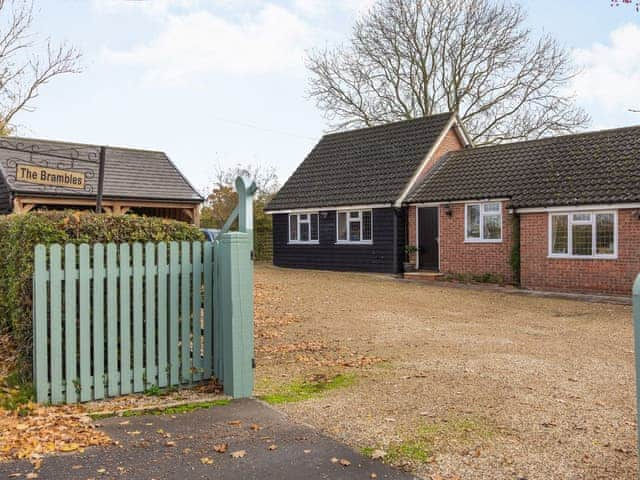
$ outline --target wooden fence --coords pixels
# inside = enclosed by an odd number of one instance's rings
[[[222,380],[226,392],[234,396],[249,396],[252,388],[252,278],[249,240],[246,233],[225,233],[217,242],[182,242],[135,244],[55,245],[36,247],[34,270],[34,382],[38,402],[55,403],[85,401],[143,391],[153,386],[166,387],[205,380],[215,376]]]

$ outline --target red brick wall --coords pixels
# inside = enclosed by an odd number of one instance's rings
[[[446,134],[438,147],[435,151],[431,160],[421,171],[416,183],[417,185],[424,176],[435,164],[441,156],[450,151],[459,150],[463,148],[463,145],[457,133],[455,128],[451,128]],[[407,244],[416,246],[416,206],[410,206],[407,210],[408,219],[407,220]],[[415,262],[416,260],[416,255],[412,253],[410,261]]]
[[[448,216],[444,207],[440,206],[440,271],[449,274],[459,274],[482,275],[488,273],[501,276],[508,283],[512,283],[514,278],[510,263],[512,240],[512,215],[508,213],[505,202],[501,202],[502,208],[502,243],[465,243],[464,235],[465,231],[465,203],[450,204],[452,215]]]
[[[521,285],[527,288],[543,290],[621,294],[630,294],[633,282],[640,269],[640,221],[632,218],[632,209],[623,209],[618,211],[618,258],[613,260],[607,259],[561,259],[548,257],[548,213],[528,213],[520,215],[521,261]]]

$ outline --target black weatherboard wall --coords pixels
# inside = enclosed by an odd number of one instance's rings
[[[273,264],[282,267],[303,268],[332,270],[394,273],[394,210],[390,208],[373,209],[373,244],[336,244],[336,211],[321,212],[319,219],[319,244],[288,244],[288,214],[273,214]],[[404,254],[404,215],[401,211],[397,218],[397,229],[395,237],[397,242],[397,262],[401,264]]]

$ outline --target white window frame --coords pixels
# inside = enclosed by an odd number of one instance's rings
[[[357,210],[354,209],[350,210],[336,210],[336,244],[365,245],[372,245],[373,243],[374,230],[373,211],[372,209],[361,209]],[[364,225],[362,219],[362,214],[365,212],[369,212],[371,217],[371,239],[367,240],[362,240],[363,234],[363,229]],[[360,223],[360,241],[355,241],[349,240],[350,225],[351,221]],[[346,225],[347,239],[343,240],[339,239],[339,214],[343,213],[346,215]],[[351,219],[351,213],[355,212],[358,212],[358,219]]]
[[[548,258],[555,258],[578,259],[618,259],[618,210],[593,210],[589,211],[579,210],[572,210],[561,212],[550,212],[548,215]],[[612,214],[614,219],[613,230],[614,237],[613,241],[614,251],[612,254],[597,254],[597,247],[596,238],[597,233],[596,218],[596,214]],[[592,227],[592,255],[576,255],[572,253],[573,233],[572,225],[576,224],[590,224]],[[567,253],[553,253],[552,248],[553,248],[552,241],[553,235],[552,228],[553,216],[567,216]],[[573,221],[573,214],[591,214],[591,221]]]
[[[503,212],[502,203],[499,201],[486,201],[482,202],[468,202],[464,204],[464,235],[465,243],[501,243],[503,240]],[[488,204],[498,204],[499,208],[499,212],[487,212],[486,215],[491,216],[499,215],[500,221],[500,239],[485,239],[484,236],[484,215],[485,217],[484,206]],[[480,237],[477,238],[473,237],[468,237],[468,210],[470,206],[480,206]]]
[[[316,211],[312,212],[306,212],[293,212],[289,213],[287,217],[288,225],[288,244],[292,244],[315,245],[319,244],[320,229],[319,228],[319,212]],[[311,215],[317,215],[317,222],[318,239],[314,240],[311,240]],[[300,240],[300,232],[301,224],[309,224],[309,240],[306,241]],[[291,236],[291,218],[292,214],[296,216],[297,234],[297,239],[292,241]],[[307,220],[301,221],[300,216],[303,215],[307,215]]]

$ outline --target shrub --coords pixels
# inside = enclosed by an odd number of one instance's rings
[[[130,215],[115,216],[111,215],[65,211],[54,211],[11,215],[0,217],[0,309],[0,331],[8,332],[15,343],[18,353],[18,373],[28,379],[31,375],[32,335],[32,281],[34,248],[37,244],[70,243],[106,243],[178,241],[189,241],[202,240],[203,236],[197,227],[182,222]]]

